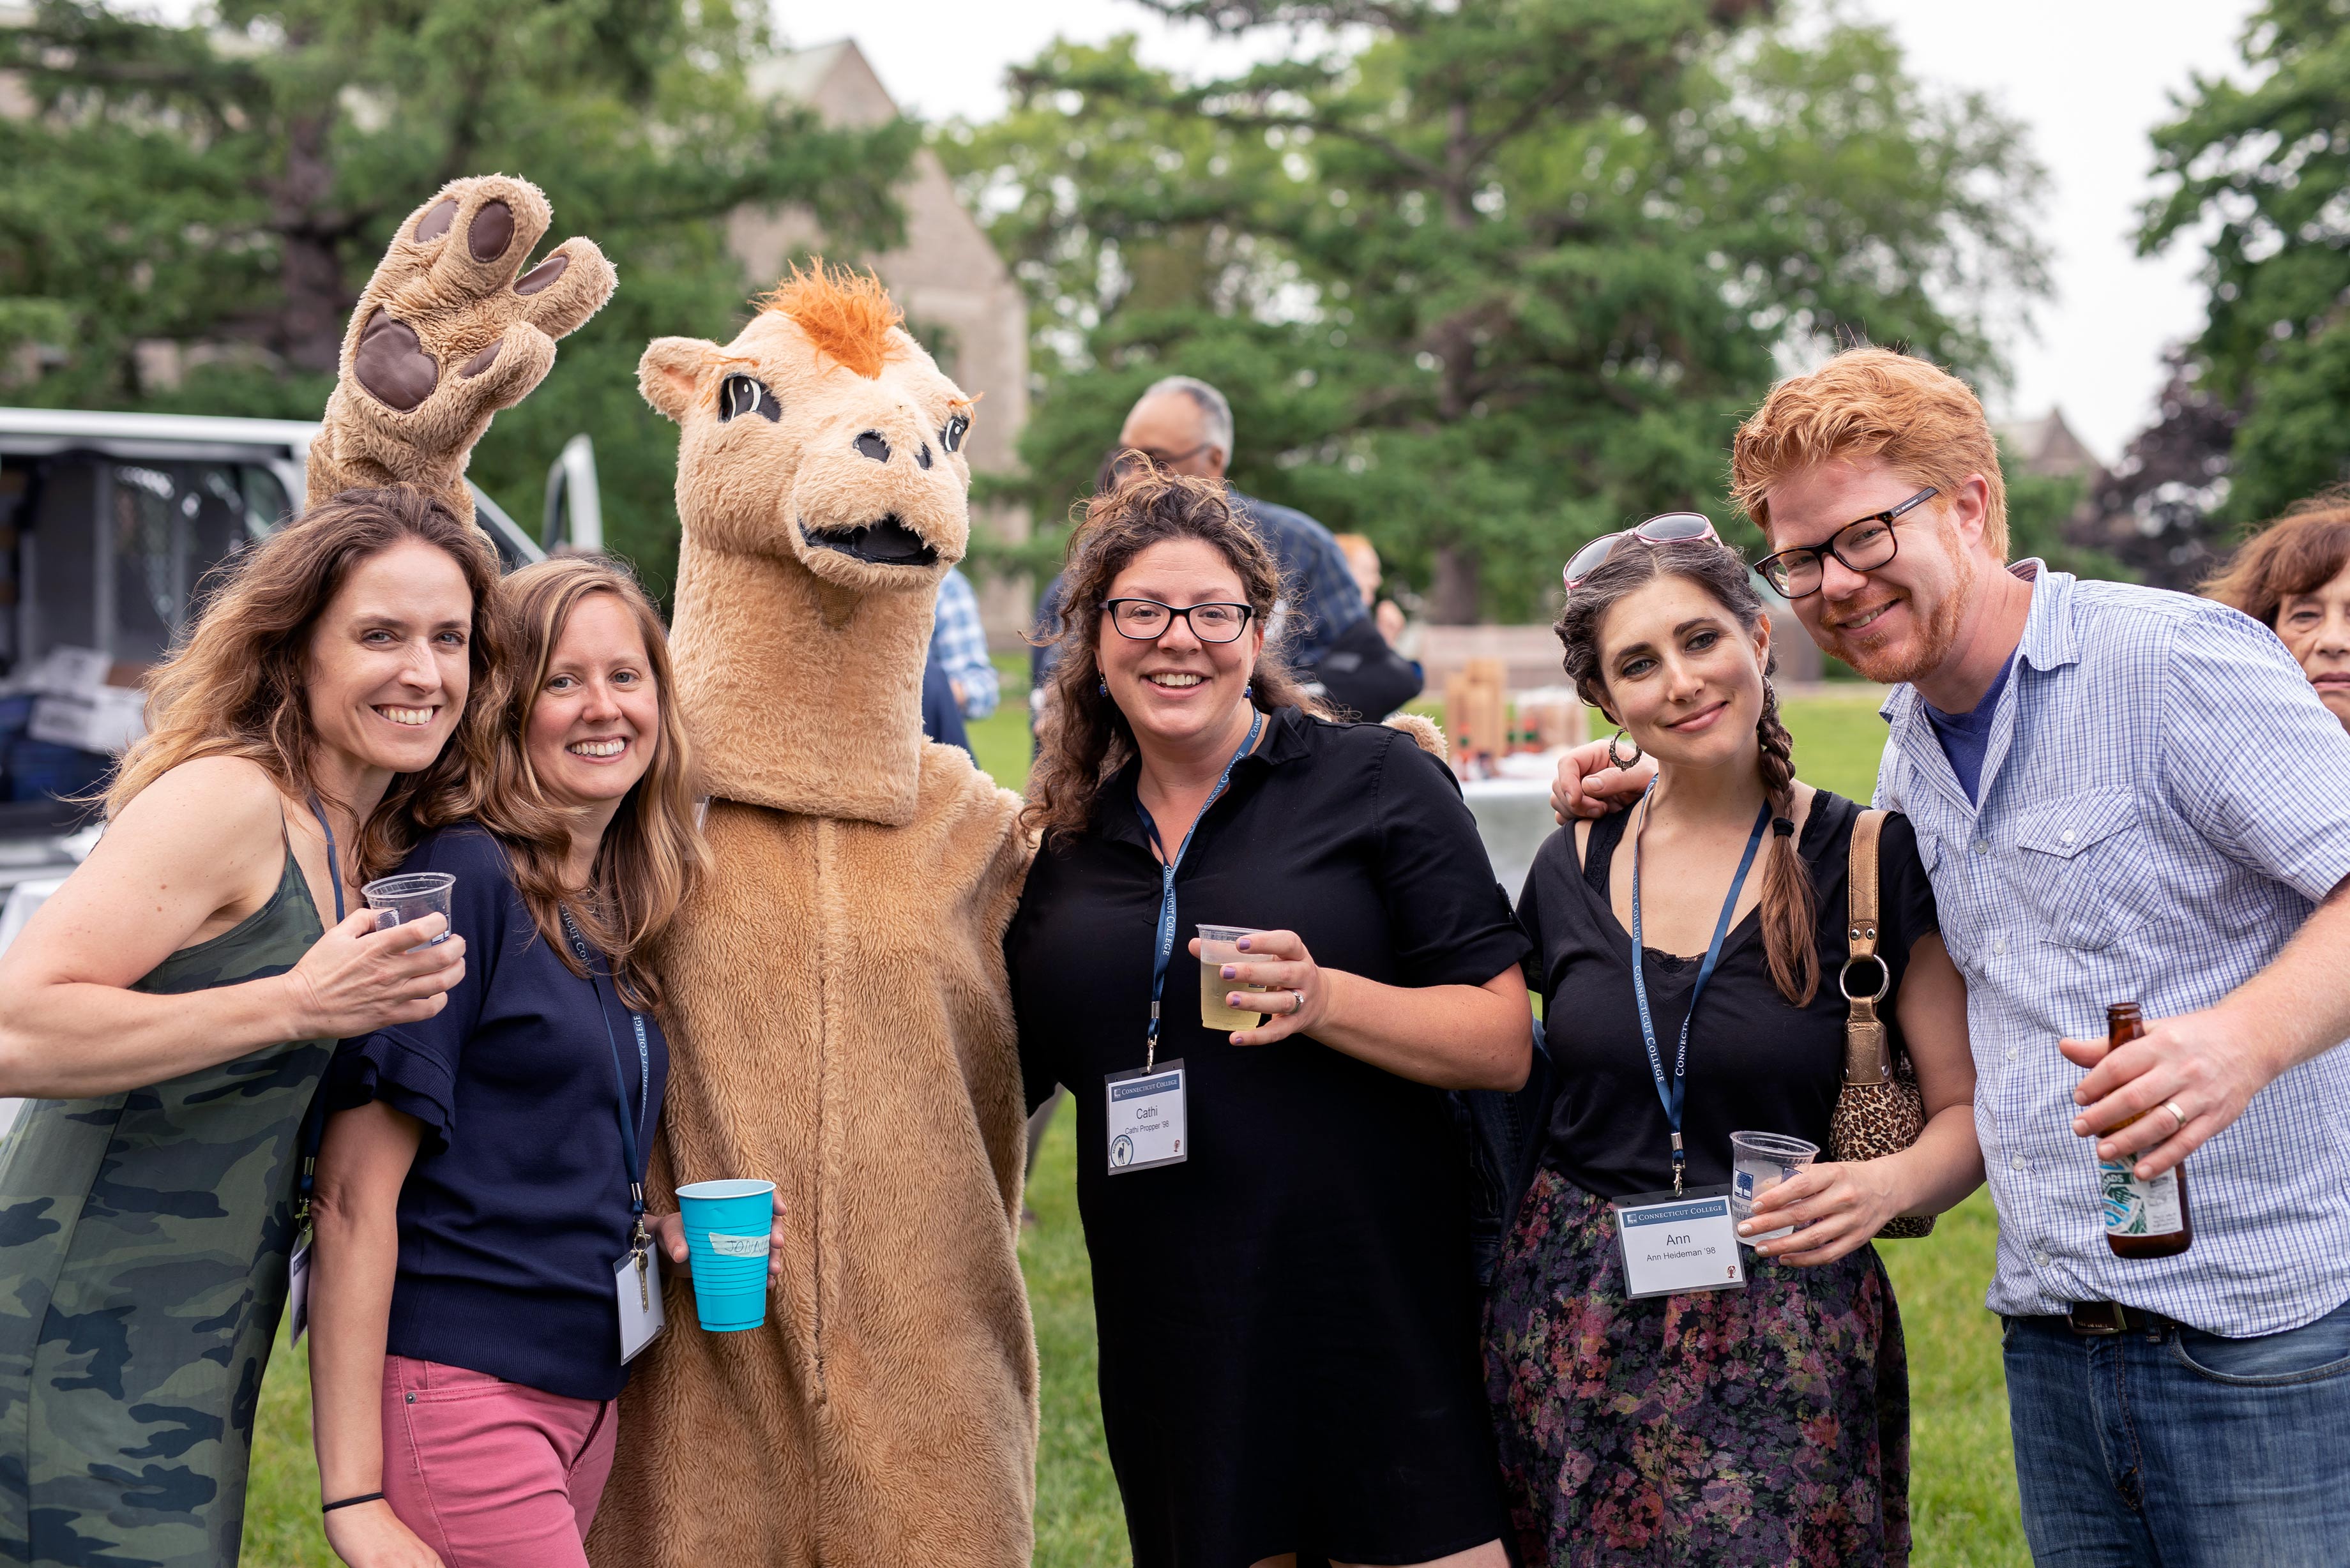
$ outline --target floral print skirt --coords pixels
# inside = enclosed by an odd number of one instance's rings
[[[1533,1184],[1504,1248],[1490,1294],[1483,1355],[1512,1521],[1523,1563],[1564,1568],[1633,1565],[1903,1565],[1908,1561],[1908,1401],[1906,1357],[1895,1298],[1873,1245],[1826,1266],[1797,1270],[1748,1254],[1747,1289],[1629,1301],[1611,1208],[1544,1167]]]

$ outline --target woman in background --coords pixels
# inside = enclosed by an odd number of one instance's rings
[[[2329,493],[2300,504],[2242,545],[2223,569],[2204,584],[2205,595],[2234,607],[2270,626],[2295,656],[2324,704],[2350,727],[2350,494]]]

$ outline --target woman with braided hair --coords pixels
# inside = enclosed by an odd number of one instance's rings
[[[1503,1247],[1489,1303],[1484,1357],[1508,1500],[1523,1561],[1543,1564],[1899,1564],[1908,1560],[1907,1374],[1898,1308],[1870,1240],[1889,1219],[1947,1210],[1981,1182],[1962,981],[1943,948],[1916,835],[1898,815],[1881,825],[1879,946],[1891,987],[1886,1010],[1916,1067],[1929,1121],[1912,1147],[1880,1160],[1820,1163],[1759,1198],[1741,1234],[1744,1283],[1680,1294],[1630,1295],[1613,1204],[1622,1199],[1729,1182],[1732,1130],[1789,1134],[1825,1147],[1844,1070],[1848,859],[1860,807],[1799,781],[1772,684],[1771,624],[1741,557],[1696,514],[1675,514],[1587,545],[1565,569],[1565,670],[1659,769],[1640,804],[1554,834],[1530,870],[1518,911],[1534,942],[1558,1092],[1532,1185]]]

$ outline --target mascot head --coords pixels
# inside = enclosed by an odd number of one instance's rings
[[[671,337],[653,341],[639,361],[640,386],[648,400],[681,428],[677,500],[685,534],[717,551],[774,556],[803,566],[822,582],[859,592],[930,592],[967,546],[969,472],[963,451],[974,406],[901,327],[902,317],[875,277],[827,269],[820,260],[809,270],[794,269],[731,345]]]
[[[643,396],[681,429],[676,497],[682,529],[673,638],[678,688],[714,796],[798,813],[897,824],[912,820],[920,764],[920,692],[937,584],[968,545],[966,441],[974,405],[901,327],[902,316],[873,276],[827,269],[821,261],[793,271],[731,344],[668,337],[650,343],[639,365]]]

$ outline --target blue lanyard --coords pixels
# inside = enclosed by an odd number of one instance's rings
[[[1155,1065],[1155,1052],[1160,1028],[1161,998],[1176,935],[1176,873],[1200,824],[1226,788],[1233,767],[1254,748],[1264,723],[1263,711],[1255,711],[1246,738],[1229,760],[1175,854],[1170,858],[1152,818],[1137,793],[1136,805],[1148,836],[1163,859],[1161,908],[1154,955],[1150,1010],[1146,1049],[1146,1071]]]
[[[607,1035],[619,1097],[617,1108],[632,1210],[639,1232],[645,1210],[639,1150],[639,1127],[650,1100],[650,1054],[644,1020],[635,1010],[623,1006],[634,1028],[640,1069],[640,1099],[632,1118],[624,1072],[588,948],[567,909],[562,913],[563,923],[575,951],[588,975]]]
[[[298,1134],[301,1147],[296,1215],[297,1225],[307,1216],[315,1187],[315,1168],[322,1141],[327,1113],[325,1077],[323,1074]],[[347,917],[335,837],[329,822],[316,794],[307,801],[324,833],[338,926]]]
[[[1666,1077],[1654,1029],[1645,981],[1640,892],[1640,841],[1655,784],[1653,778],[1643,796],[1641,824],[1635,831],[1631,908],[1631,963],[1640,1026],[1652,1075],[1670,1127],[1671,1158],[1674,1192],[1681,1192],[1686,1158],[1681,1129],[1686,1082],[1686,1059],[1690,1027],[1698,1003],[1716,968],[1739,897],[1771,819],[1768,802],[1760,809],[1694,984],[1680,1033],[1672,1078]]]

